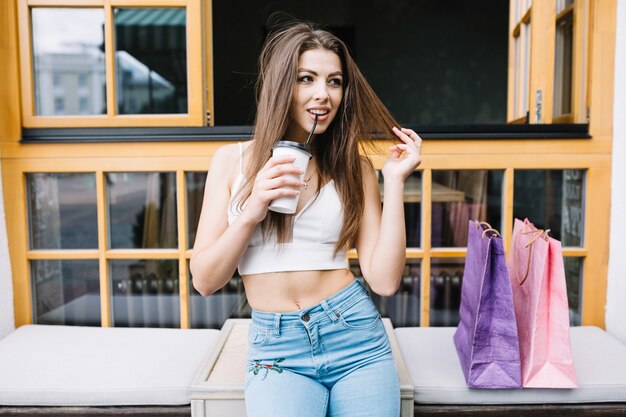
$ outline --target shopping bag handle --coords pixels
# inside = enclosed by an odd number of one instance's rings
[[[492,235],[487,237],[491,238],[495,236],[494,235],[497,237],[500,237],[500,234],[496,229],[492,228],[488,228],[484,230],[482,234],[482,238],[485,238],[487,233],[492,233]]]
[[[480,229],[482,225],[482,227],[486,230],[487,229],[493,229],[491,225],[489,223],[482,221],[483,222],[476,220],[475,222],[477,226],[477,229]]]
[[[525,232],[519,231],[517,239],[514,235],[512,253],[513,262],[513,266],[517,265],[516,258],[515,243],[519,238],[519,234],[534,234],[529,241],[523,248],[529,248],[528,263],[527,261],[526,272],[523,277],[520,281],[516,268],[514,268],[514,274],[520,286],[523,285],[527,278],[528,278],[533,249],[534,244],[537,238],[541,237],[547,240],[550,229],[542,230],[544,229],[538,229]]]

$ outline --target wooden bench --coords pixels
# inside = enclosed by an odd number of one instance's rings
[[[243,388],[243,384],[245,376],[248,339],[247,336],[250,319],[231,319],[226,321],[222,329],[222,333],[214,351],[207,359],[193,381],[191,390],[192,417],[246,417]],[[401,391],[401,416],[406,417],[413,416],[413,389],[397,343],[391,322],[387,319],[383,319],[392,347],[400,381]]]
[[[105,415],[182,417],[191,415],[189,387],[203,360],[213,347],[219,336],[219,330],[195,329],[191,330],[148,328],[112,328],[65,326],[27,325],[19,328],[0,341],[0,416],[101,416]]]

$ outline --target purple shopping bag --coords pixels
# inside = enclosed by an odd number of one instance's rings
[[[460,313],[460,322],[454,335],[454,341],[467,384],[471,388],[521,388],[520,356],[516,321],[511,287],[502,240],[497,231],[481,223],[469,221],[467,254],[462,285]]]

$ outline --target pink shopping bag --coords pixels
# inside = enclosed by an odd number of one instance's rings
[[[509,267],[520,347],[520,355],[523,387],[534,388],[574,388],[578,386],[574,367],[570,341],[569,312],[561,243],[548,235],[548,231],[538,229],[526,219],[522,221],[515,219],[509,262]]]

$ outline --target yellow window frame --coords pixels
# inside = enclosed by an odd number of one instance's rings
[[[557,16],[554,1],[535,1],[520,13],[519,0],[510,0],[509,37],[509,66],[507,119],[509,123],[526,123],[526,116],[515,109],[528,108],[528,123],[584,123],[588,122],[589,68],[591,43],[589,34],[593,11],[597,0],[574,0],[573,4]],[[572,99],[572,114],[553,117],[554,88],[555,78],[555,47],[556,23],[565,13],[573,13]],[[522,46],[529,41],[530,55],[526,68],[521,63],[513,45],[520,41]],[[521,80],[528,77],[526,101],[518,93],[523,87]],[[530,40],[523,38],[523,25],[530,25]]]
[[[206,16],[210,17],[210,11],[206,11],[202,0],[27,0],[18,2],[18,17],[20,66],[22,77],[21,89],[23,126],[29,128],[60,127],[115,127],[202,126],[206,124],[207,103],[205,66],[206,39],[203,35],[203,22]],[[33,72],[31,15],[30,10],[35,7],[62,7],[103,8],[105,17],[104,28],[106,91],[107,114],[82,116],[66,115],[60,116],[36,115],[34,107],[34,76]],[[179,114],[121,115],[116,113],[116,101],[114,53],[113,8],[130,8],[131,7],[169,7],[186,8],[186,39],[188,114]],[[206,55],[211,57],[210,51]]]

